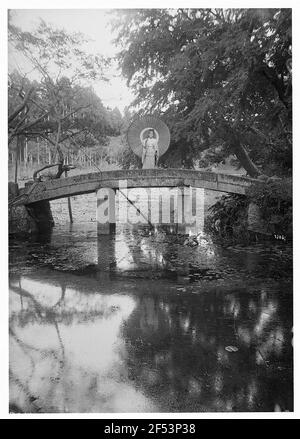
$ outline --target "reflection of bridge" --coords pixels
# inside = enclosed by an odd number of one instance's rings
[[[16,204],[23,204],[27,205],[39,201],[47,201],[72,196],[95,192],[102,187],[118,189],[120,180],[126,180],[127,188],[144,187],[176,187],[189,186],[197,188],[202,188],[210,190],[230,193],[245,194],[246,189],[250,184],[257,180],[241,176],[235,176],[226,174],[182,169],[149,169],[147,170],[122,170],[93,173],[78,175],[61,179],[55,179],[28,185],[23,192],[24,197],[20,197]]]

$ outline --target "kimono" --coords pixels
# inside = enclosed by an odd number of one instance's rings
[[[158,144],[157,139],[153,138],[146,138],[143,143],[143,153],[142,157],[143,169],[151,169],[156,167],[156,162],[158,158]]]

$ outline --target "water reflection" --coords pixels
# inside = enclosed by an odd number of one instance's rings
[[[262,395],[271,380],[280,374],[286,386],[292,378],[289,373],[290,337],[289,328],[281,326],[278,322],[280,311],[271,320],[259,337],[255,333],[256,324],[260,321],[266,305],[271,306],[274,302],[273,293],[269,294],[260,308],[254,316],[248,313],[249,296],[243,291],[245,296],[241,298],[239,291],[226,296],[219,292],[202,295],[193,301],[193,307],[189,306],[190,298],[173,298],[166,301],[162,298],[140,298],[139,302],[123,329],[123,336],[129,339],[131,349],[129,366],[139,385],[155,398],[159,388],[160,402],[162,412],[171,408],[178,411],[255,410],[273,410],[275,402],[280,399],[281,407],[288,408],[287,400],[282,403],[283,388],[269,389],[272,395],[268,402],[263,400]],[[238,353],[229,353],[223,348],[233,344],[239,347]],[[222,311],[228,307],[221,306],[226,302],[230,303],[231,313]],[[234,310],[237,302],[241,310],[240,315],[235,315]],[[256,291],[255,299],[259,304],[261,294]],[[257,357],[257,351],[263,356],[263,363]],[[280,339],[276,342],[274,337],[279,331]],[[245,340],[243,336],[246,332],[249,338]],[[277,349],[280,343],[282,350]],[[272,371],[269,369],[272,362]]]
[[[38,236],[26,242],[11,241],[10,249],[10,409],[17,412],[128,412],[255,411],[293,410],[292,344],[292,311],[291,252],[282,245],[258,245],[247,248],[240,246],[224,248],[214,244],[209,236],[202,232],[198,234],[196,247],[184,246],[187,234],[199,232],[174,225],[134,227],[118,224],[116,234],[97,236],[97,224],[91,222],[55,227],[49,235]],[[225,350],[229,345],[237,348],[236,353]]]
[[[124,367],[120,361],[120,355],[126,350],[123,340],[118,336],[122,322],[128,318],[135,305],[133,299],[127,296],[95,294],[87,296],[71,288],[62,289],[60,298],[57,302],[59,294],[55,296],[52,285],[48,291],[47,285],[23,278],[18,281],[23,286],[17,287],[15,282],[11,282],[10,325],[10,371],[11,385],[10,390],[11,406],[21,411],[47,411],[69,411],[73,412],[96,411],[113,411],[124,410],[123,391],[127,394],[136,409],[142,411],[152,405],[135,388],[120,380]],[[24,289],[23,285],[34,287],[31,295]],[[50,294],[40,294],[42,288]],[[18,299],[22,297],[22,304]]]
[[[119,225],[115,236],[102,235],[98,242],[98,256],[97,269],[99,273],[105,274],[107,279],[113,279],[119,276],[135,278],[164,278],[176,280],[188,279],[189,283],[197,282],[205,280],[235,280],[239,282],[243,280],[249,280],[258,278],[271,280],[290,276],[292,266],[291,259],[282,254],[280,248],[275,254],[272,246],[263,250],[259,245],[254,248],[243,248],[225,249],[215,245],[210,237],[202,232],[198,234],[196,247],[191,248],[185,245],[188,228],[185,227],[185,233],[179,233],[173,225],[157,226],[153,229],[146,227],[131,228]]]
[[[140,279],[128,284],[113,280],[108,284],[97,279],[93,281],[74,274],[66,274],[56,277],[46,270],[40,278],[35,274],[10,277],[10,397],[12,411],[35,412],[82,412],[213,411],[257,411],[292,410],[292,356],[290,315],[291,299],[286,289],[262,284],[252,288],[243,286],[229,292],[218,286],[208,290],[199,288],[198,293],[170,290],[170,283],[160,279],[151,282]],[[232,353],[225,350],[228,345],[238,346],[238,352]],[[83,290],[80,282],[90,282],[91,290]]]
[[[100,240],[98,237],[98,266],[99,272],[109,274],[109,279],[118,275],[136,277],[152,277],[179,278],[180,276],[191,275],[191,281],[195,277],[200,276],[208,271],[207,266],[211,265],[211,261],[215,264],[216,252],[214,245],[205,237],[199,234],[198,239],[198,252],[195,254],[191,254],[190,249],[183,245],[190,227],[184,227],[183,233],[178,234],[177,228],[171,225],[157,226],[153,229],[146,227],[127,228],[120,225],[116,235],[101,235]],[[195,262],[201,265],[195,266]]]

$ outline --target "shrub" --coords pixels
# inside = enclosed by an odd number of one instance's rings
[[[259,207],[262,221],[265,223],[268,233],[274,236],[279,235],[283,236],[287,239],[292,239],[292,182],[290,178],[285,180],[271,180],[267,182],[262,182],[252,185],[247,191],[246,196],[234,194],[230,195],[222,196],[219,201],[209,208],[209,215],[207,221],[208,229],[222,238],[228,238],[240,241],[247,241],[258,238],[256,234],[248,230],[248,210],[249,204],[253,202]]]
[[[293,214],[292,207],[292,179],[286,179],[284,180],[275,180],[267,182],[263,184],[253,184],[247,191],[247,198],[259,206],[263,220],[267,223],[269,231],[275,235],[283,235],[289,239],[292,237]]]
[[[239,240],[249,240],[249,234],[247,228],[247,211],[249,202],[247,197],[236,194],[231,195],[223,195],[214,205],[209,208],[209,215],[207,219],[207,223],[208,229],[214,233],[216,233],[223,238],[231,238]]]

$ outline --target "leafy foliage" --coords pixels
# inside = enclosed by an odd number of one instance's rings
[[[125,107],[124,112],[124,116],[122,119],[122,123],[120,128],[121,138],[121,148],[118,155],[117,160],[119,165],[124,169],[137,169],[141,168],[142,164],[141,160],[138,156],[134,154],[132,150],[129,146],[127,142],[127,131],[131,123],[135,116],[135,113],[131,112],[128,107]]]
[[[249,241],[249,234],[247,228],[247,211],[249,203],[249,199],[241,195],[235,194],[230,195],[223,195],[214,205],[209,208],[209,214],[207,222],[207,227],[211,232],[216,233],[224,239],[229,238],[240,241]]]
[[[116,42],[121,48],[119,61],[122,72],[137,95],[134,105],[139,107],[141,113],[160,113],[171,128],[172,142],[169,152],[165,159],[166,163],[172,165],[174,157],[178,157],[182,166],[191,166],[204,149],[222,148],[224,158],[233,152],[251,176],[264,172],[287,174],[291,172],[291,109],[291,74],[288,63],[291,58],[291,9],[141,9],[122,11],[120,17],[116,18],[114,26],[119,32]]]
[[[73,85],[68,78],[62,77],[55,86],[55,93],[62,110],[60,119],[61,125],[59,142],[67,148],[76,151],[82,146],[89,147],[97,145],[106,145],[108,136],[118,135],[120,131],[121,115],[119,111],[107,109],[91,87],[84,87],[80,85]],[[13,120],[9,127],[11,137],[22,136],[34,140],[41,138],[54,142],[57,131],[57,116],[53,107],[50,95],[54,90],[49,91],[48,87],[44,87],[43,82],[31,81],[27,78],[22,77],[18,72],[14,71],[9,76],[8,99],[9,115],[16,107],[22,103],[22,96],[27,94],[29,90],[33,89],[28,105],[30,111],[26,111],[26,123],[18,127],[22,114]]]
[[[96,145],[105,145],[109,136],[119,135],[122,119],[120,111],[116,108],[112,110],[104,107],[100,99],[88,83],[97,79],[106,81],[105,70],[110,61],[98,55],[93,55],[86,53],[82,46],[86,41],[82,34],[70,34],[61,29],[56,29],[41,20],[39,26],[32,32],[24,32],[19,28],[9,23],[9,43],[28,60],[39,79],[31,82],[26,76],[13,71],[9,77],[9,140],[14,146],[16,137],[18,148],[25,138],[31,140],[39,138],[45,139],[52,145],[53,161],[58,154],[59,163],[63,163],[65,151],[71,149],[77,151],[82,147],[92,147]]]
[[[288,238],[292,237],[293,218],[292,203],[292,182],[290,178],[283,181],[279,180],[270,181],[264,184],[256,184],[251,186],[248,191],[248,195],[249,199],[257,204],[261,210],[262,218],[268,225],[269,230],[274,234],[287,236]]]
[[[88,53],[82,48],[83,44],[87,42],[86,38],[80,33],[68,33],[64,30],[55,28],[44,21],[40,19],[39,25],[34,32],[25,32],[13,24],[9,21],[8,31],[9,41],[17,51],[23,54],[25,58],[29,61],[35,70],[39,73],[46,83],[59,82],[62,76],[72,78],[72,83],[84,80],[106,79],[104,73],[104,66],[110,61],[99,55],[93,55]]]
[[[208,227],[211,231],[216,232],[223,238],[232,238],[241,241],[249,241],[253,237],[248,231],[248,208],[251,202],[259,206],[262,221],[267,225],[268,234],[277,235],[281,235],[288,239],[292,239],[293,227],[292,196],[292,182],[290,178],[285,180],[271,180],[267,182],[254,184],[247,190],[247,197],[235,194],[221,197],[209,210]]]

